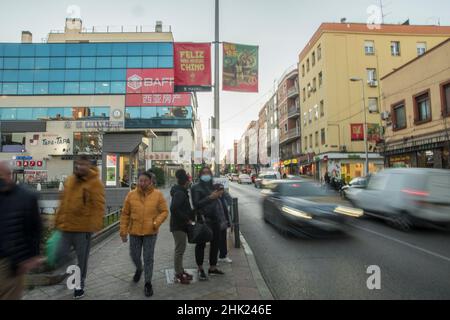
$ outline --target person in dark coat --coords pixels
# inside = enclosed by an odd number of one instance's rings
[[[24,280],[25,274],[41,265],[44,260],[40,255],[40,243],[42,232],[42,224],[38,204],[38,199],[37,195],[21,185],[16,185],[13,181],[10,167],[8,163],[4,162],[0,162],[0,300],[17,300],[21,299],[24,287]]]
[[[185,252],[187,243],[187,236],[188,226],[192,224],[195,218],[189,199],[188,186],[189,188],[190,182],[189,177],[184,169],[181,169],[176,172],[177,185],[173,186],[170,193],[172,198],[170,209],[171,214],[170,219],[170,230],[173,235],[175,243],[174,265],[175,273],[175,281],[176,281],[182,284],[190,284],[193,278],[194,277],[186,272],[183,267],[183,256]]]
[[[197,221],[203,221],[210,227],[213,233],[213,238],[210,243],[209,261],[210,265],[208,273],[210,275],[223,275],[224,273],[217,268],[217,264],[221,229],[223,213],[220,212],[221,204],[220,198],[224,192],[223,190],[214,190],[212,179],[212,171],[208,166],[201,169],[199,174],[200,178],[198,183],[192,187],[192,201],[197,214]],[[203,268],[204,254],[206,243],[196,244],[195,253],[198,269],[199,277],[200,281],[209,280]]]

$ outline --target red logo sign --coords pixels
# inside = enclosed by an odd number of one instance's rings
[[[23,164],[24,167],[28,167],[29,165],[29,161],[24,161]]]
[[[31,167],[35,167],[36,165],[36,161],[30,161],[30,165]]]
[[[351,140],[354,141],[363,141],[364,139],[364,125],[362,124],[351,124]]]
[[[210,91],[212,83],[211,74],[211,44],[207,43],[174,43],[174,50],[175,82],[177,91],[183,92],[188,91]]]
[[[127,69],[127,94],[142,93],[174,93],[174,69]]]
[[[154,107],[163,106],[175,106],[180,107],[191,106],[191,93],[180,93],[178,94],[130,94],[126,95],[126,106],[156,106]]]
[[[16,167],[22,167],[22,161],[16,161]]]
[[[38,167],[42,167],[43,166],[43,162],[41,161],[37,161],[37,165]]]

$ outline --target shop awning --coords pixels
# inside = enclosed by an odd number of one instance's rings
[[[103,137],[103,152],[108,153],[131,153],[135,151],[139,146],[142,142],[143,134],[141,133],[116,133],[114,134],[105,134]]]
[[[449,143],[449,139],[447,135],[440,136],[432,137],[424,139],[417,140],[419,139],[410,140],[400,144],[391,145],[387,144],[386,149],[381,153],[385,156],[388,156],[406,153],[419,151],[423,151],[430,150],[442,147]]]

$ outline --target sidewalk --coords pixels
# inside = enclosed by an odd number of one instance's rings
[[[184,266],[194,277],[194,281],[189,285],[173,284],[173,265],[174,241],[169,230],[169,219],[161,227],[156,246],[153,279],[154,296],[150,299],[157,300],[269,300],[273,298],[262,277],[256,264],[253,254],[243,238],[241,249],[235,249],[230,236],[229,243],[229,257],[233,260],[233,264],[220,264],[219,268],[225,272],[225,276],[211,276],[209,281],[198,283],[194,251],[195,246],[189,244],[186,250],[184,261]],[[86,287],[85,300],[137,300],[148,299],[144,295],[144,288],[143,276],[139,284],[131,282],[135,269],[129,256],[129,243],[123,244],[117,232],[91,250]],[[65,281],[60,284],[46,287],[36,287],[25,293],[24,300],[59,300],[72,299],[73,292],[67,289]],[[208,267],[207,260],[210,247],[205,248],[205,271]],[[168,190],[163,190],[168,201]]]

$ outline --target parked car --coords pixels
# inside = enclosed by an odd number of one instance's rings
[[[240,180],[239,179],[239,174],[231,174],[230,179],[231,182],[236,181]]]
[[[248,184],[252,184],[252,182],[250,176],[247,174],[241,174],[240,176],[239,174],[238,183],[240,184],[244,184],[244,183]]]
[[[363,189],[367,188],[368,179],[363,177],[359,177],[350,181],[348,185],[345,185],[341,188],[340,193],[341,197],[346,198],[347,198],[347,193],[349,190],[350,189],[355,188],[359,189]]]
[[[350,189],[347,193],[348,199],[357,206],[361,208],[369,215],[385,220],[390,224],[402,230],[407,231],[416,226],[434,227],[450,229],[450,170],[426,169],[415,168],[413,169],[387,169],[371,177],[366,189]]]
[[[346,226],[348,221],[363,216],[362,210],[336,204],[330,202],[330,198],[334,195],[329,190],[313,182],[305,181],[276,180],[269,184],[266,190],[261,191],[264,195],[263,202],[264,221],[271,224],[284,233],[292,235],[320,237],[343,232],[348,228]]]
[[[279,179],[275,173],[262,173],[255,179],[255,183],[254,184],[255,188],[261,188],[261,189],[265,188],[266,185],[274,181]]]

